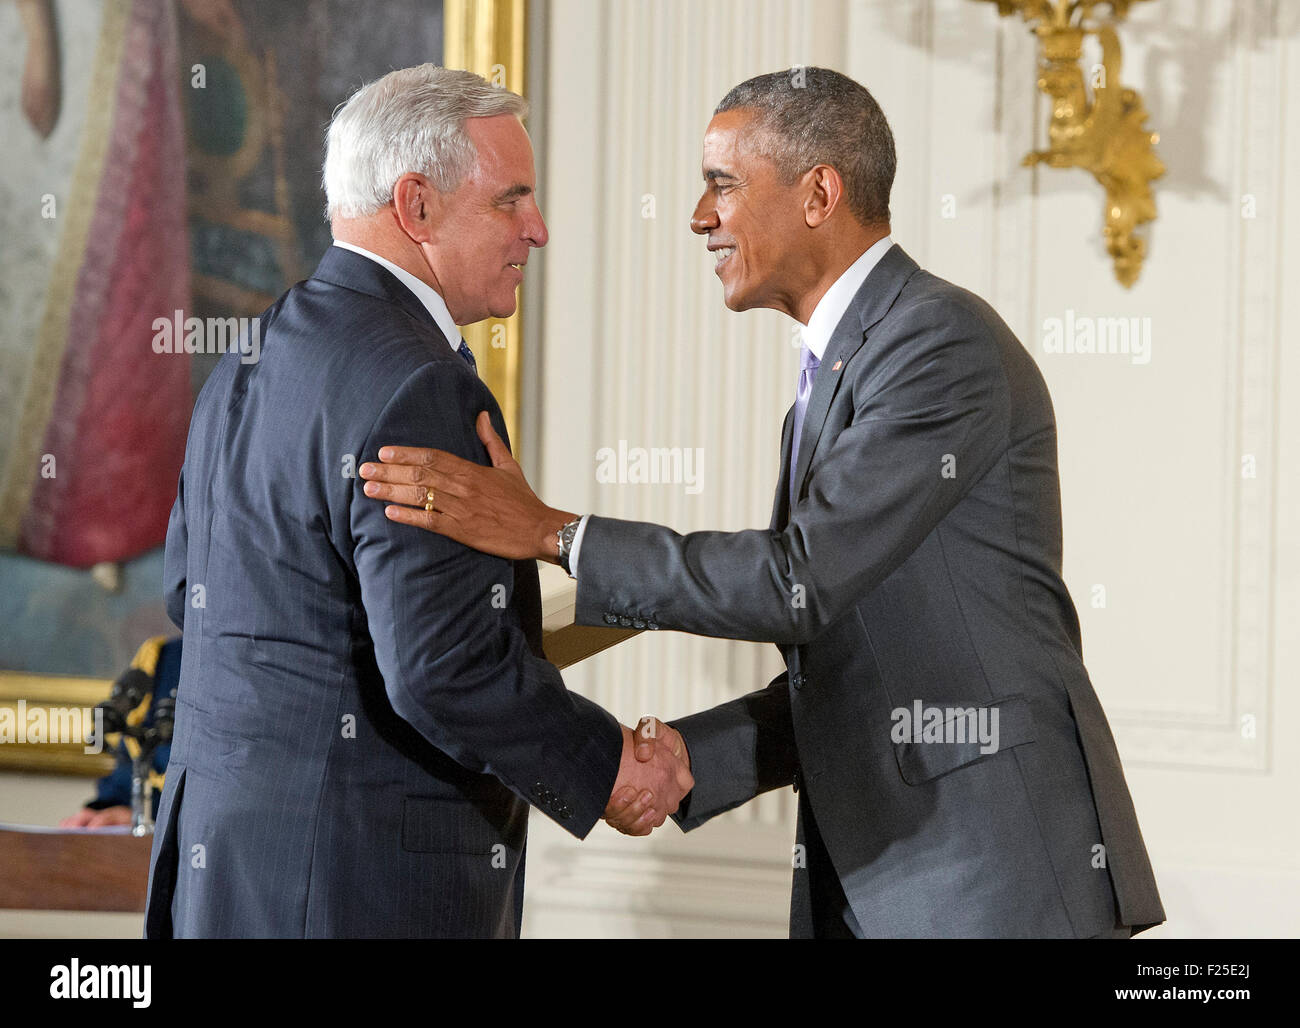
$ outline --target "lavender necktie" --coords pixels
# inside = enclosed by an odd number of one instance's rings
[[[791,510],[796,502],[797,489],[796,472],[802,428],[813,383],[820,361],[805,344],[801,345],[800,362],[800,373],[796,395],[794,424],[793,426],[789,485],[790,491],[790,504]]]

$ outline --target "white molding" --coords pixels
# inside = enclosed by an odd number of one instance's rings
[[[530,937],[580,936],[619,937],[787,937],[788,928],[793,828],[774,828],[724,818],[684,836],[673,826],[665,826],[648,839],[625,838],[599,825],[585,842],[578,842],[542,817],[530,819],[524,936]]]
[[[1275,636],[1273,563],[1276,544],[1275,480],[1278,469],[1279,396],[1274,384],[1281,342],[1280,225],[1274,213],[1285,203],[1284,138],[1275,111],[1285,88],[1284,48],[1271,23],[1277,14],[1268,0],[1253,0],[1233,10],[1233,118],[1218,128],[1237,132],[1238,159],[1225,213],[1231,238],[1224,276],[1231,299],[1226,337],[1229,360],[1223,380],[1230,464],[1224,469],[1229,535],[1222,543],[1229,556],[1227,589],[1219,594],[1228,631],[1221,637],[1226,659],[1206,665],[1209,689],[1188,692],[1214,697],[1212,712],[1194,709],[1181,712],[1111,704],[1108,710],[1118,743],[1130,762],[1153,766],[1218,767],[1250,771],[1269,771],[1273,728],[1271,717]],[[1239,196],[1254,193],[1261,215],[1248,221],[1240,216]],[[1257,478],[1243,479],[1240,466],[1241,454],[1256,456]],[[1241,718],[1253,715],[1255,738],[1243,737]],[[1184,596],[1181,603],[1203,602],[1204,597]]]

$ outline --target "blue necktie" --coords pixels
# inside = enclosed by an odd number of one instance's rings
[[[795,418],[793,427],[789,486],[791,511],[796,502],[798,484],[796,476],[802,428],[813,383],[820,361],[804,343],[801,347],[800,362],[800,375],[797,388],[795,410]]]
[[[476,361],[471,351],[466,342],[462,337],[458,350],[459,355],[467,362],[477,376],[477,368]]]

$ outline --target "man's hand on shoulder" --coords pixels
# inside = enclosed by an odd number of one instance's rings
[[[508,448],[493,429],[487,412],[480,412],[475,428],[493,464],[490,468],[442,451],[421,447],[383,446],[379,451],[380,463],[363,463],[358,473],[367,480],[363,490],[368,497],[389,502],[384,512],[390,520],[436,532],[481,552],[512,559],[539,559],[557,563],[557,531],[577,516],[550,508],[535,495]]]

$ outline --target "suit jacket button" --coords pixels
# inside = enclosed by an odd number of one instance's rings
[[[631,627],[632,623],[632,618],[625,616],[619,616],[618,623],[621,627]]]
[[[655,621],[651,621],[648,625],[649,630],[659,630],[660,626]]]
[[[612,613],[607,612],[603,615],[603,619],[606,624],[611,625],[617,624],[618,620],[618,617]]]
[[[633,621],[633,627],[639,630],[642,630],[646,628],[646,623],[643,619],[639,618],[635,618]]]
[[[802,689],[804,682],[804,675],[801,673],[795,673],[790,679],[790,684],[796,691]]]

